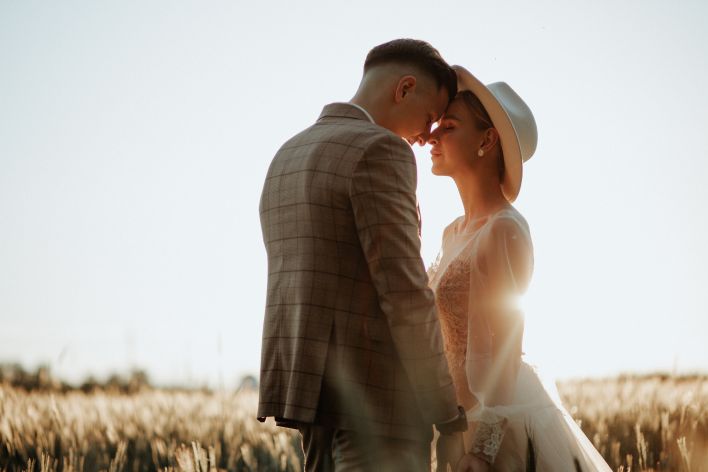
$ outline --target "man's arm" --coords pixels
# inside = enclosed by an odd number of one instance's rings
[[[414,390],[422,413],[429,424],[443,422],[455,417],[457,413],[455,392],[444,353],[438,318],[434,303],[434,296],[427,284],[427,278],[420,254],[420,242],[416,201],[416,170],[414,158],[410,149],[400,138],[384,135],[375,139],[364,152],[353,173],[350,188],[350,197],[360,243],[368,263],[371,277],[377,291],[380,305],[386,317],[395,347]]]

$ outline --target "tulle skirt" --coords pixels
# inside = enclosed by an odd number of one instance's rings
[[[547,472],[592,472],[597,471],[612,472],[609,466],[562,405],[554,385],[544,384],[534,368],[526,362],[522,362],[519,371],[515,394],[515,402],[511,405],[476,408],[467,413],[471,421],[479,420],[483,414],[506,418],[506,426],[500,448],[493,466],[493,471],[514,472],[533,470]]]

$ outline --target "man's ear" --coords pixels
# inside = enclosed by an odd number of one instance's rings
[[[395,103],[399,103],[410,93],[414,91],[417,83],[416,77],[412,75],[405,75],[399,79],[395,92],[394,99]]]

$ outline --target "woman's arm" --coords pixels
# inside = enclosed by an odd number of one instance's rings
[[[489,408],[498,405],[507,405],[513,403],[522,348],[524,324],[523,315],[518,306],[518,300],[527,288],[533,268],[533,255],[528,229],[514,219],[503,217],[495,221],[489,231],[480,242],[480,260],[483,279],[476,281],[477,290],[471,293],[466,373],[470,376],[470,385],[482,401],[484,408],[478,412],[476,425],[468,441],[473,452],[492,463],[504,432],[505,419],[493,413]]]

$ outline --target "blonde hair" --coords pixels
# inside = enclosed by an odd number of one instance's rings
[[[472,92],[468,90],[458,91],[458,95],[463,101],[470,112],[474,120],[474,127],[480,131],[484,131],[490,128],[495,128],[495,127],[489,115],[478,97]],[[505,170],[503,155],[503,151],[500,145],[500,150],[498,162],[499,175],[500,181],[503,178]]]

